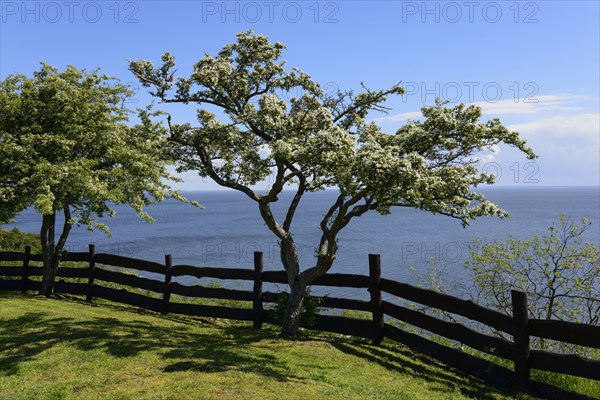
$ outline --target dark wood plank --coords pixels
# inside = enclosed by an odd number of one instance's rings
[[[164,273],[165,265],[158,263],[149,261],[126,257],[103,253],[97,253],[94,257],[95,263],[120,267],[129,269],[133,269],[162,274]]]
[[[302,326],[308,329],[325,331],[360,337],[371,339],[373,336],[373,324],[371,320],[364,320],[337,316],[321,315],[318,316],[314,325],[310,326]]]
[[[86,295],[86,301],[91,302],[93,298],[95,285],[94,283],[95,279],[95,273],[96,269],[95,260],[96,248],[94,244],[89,244],[88,251],[89,256],[88,269],[88,291]]]
[[[25,256],[22,264],[23,270],[21,277],[23,285],[22,286],[22,294],[26,293],[28,289],[27,285],[29,278],[30,271],[30,267],[31,251],[32,249],[30,245],[25,246]]]
[[[30,266],[28,269],[28,276],[30,277],[34,276],[35,277],[39,276],[39,277],[43,276],[43,267],[34,266]]]
[[[111,282],[145,290],[149,290],[158,293],[162,293],[164,289],[164,282],[158,281],[129,274],[126,274],[118,272],[108,271],[98,267],[95,267],[95,281],[99,280]]]
[[[520,385],[522,389],[527,389],[529,383],[530,373],[530,339],[528,327],[528,315],[527,296],[525,292],[520,290],[511,290],[511,297],[513,313],[514,367]]]
[[[404,331],[388,324],[386,324],[384,328],[385,337],[395,340],[416,351],[438,360],[443,363],[463,371],[471,375],[504,388],[516,388],[516,377],[513,372],[492,362],[487,361],[465,353],[457,349],[450,348]]]
[[[529,331],[530,335],[589,347],[600,348],[600,326],[580,323],[574,323],[563,321],[547,320],[531,319],[529,322]]]
[[[381,288],[381,273],[380,254],[369,254],[369,276],[370,284],[369,288],[371,309],[373,324],[373,344],[379,345],[383,339],[384,318]]]
[[[56,282],[55,281],[54,290],[55,293],[65,293],[79,295],[83,295],[87,294],[88,286],[86,283],[78,283],[68,282],[61,280]]]
[[[316,279],[309,285],[314,286],[324,286],[341,287],[364,288],[368,288],[370,283],[368,276],[358,275],[352,274],[334,273],[336,274],[327,274]]]
[[[22,266],[1,266],[0,269],[0,276],[18,277],[22,277],[24,269]]]
[[[260,329],[262,325],[264,312],[262,298],[262,276],[264,271],[264,267],[263,252],[254,252],[254,272],[253,295],[253,311],[254,315],[253,326],[254,329]]]
[[[199,278],[216,278],[221,279],[244,280],[254,280],[254,271],[249,269],[225,268],[205,267],[201,267],[186,265],[176,265],[172,267],[172,276],[193,276]]]
[[[322,297],[316,296],[311,296],[321,301],[321,307],[326,308],[344,309],[370,312],[372,308],[370,302],[361,300],[338,298],[326,296]]]
[[[339,298],[324,296],[310,296],[314,299],[321,302],[320,307],[325,308],[345,309],[371,312],[372,308],[370,302],[362,300]],[[262,297],[262,302],[269,303],[275,303],[279,300],[280,293],[268,292],[263,292]]]
[[[68,252],[62,255],[61,261],[74,262],[89,262],[90,256],[88,252]]]
[[[23,281],[21,280],[0,280],[0,291],[21,291],[23,287]]]
[[[23,261],[26,257],[25,253],[15,252],[9,251],[11,252],[0,252],[0,261]]]
[[[415,310],[411,310],[407,308],[384,301],[383,306],[384,313],[392,317],[447,338],[458,341],[478,350],[508,359],[512,359],[514,354],[512,343],[506,340],[486,335],[478,332],[466,327],[459,323],[444,321]]]
[[[369,288],[369,277],[361,275],[337,273],[335,274],[327,274],[318,278],[309,284],[312,286],[323,286],[342,287],[365,288]],[[287,274],[285,271],[265,271],[263,274],[263,282],[288,284]]]
[[[163,314],[167,314],[169,310],[169,306],[171,294],[172,274],[172,256],[173,255],[169,254],[165,256],[165,269],[163,295]]]
[[[151,298],[147,296],[129,292],[124,289],[119,290],[98,285],[94,285],[94,297],[99,297],[107,300],[131,305],[153,311],[160,312],[162,309],[162,299]]]
[[[264,271],[263,274],[263,282],[288,284],[288,280],[287,273],[284,271]]]
[[[172,314],[173,313],[199,316],[215,318],[221,318],[253,321],[254,313],[252,309],[247,309],[227,307],[192,304],[177,303],[171,302],[169,310]]]
[[[38,262],[42,262],[43,260],[43,255],[41,254],[31,254],[30,259],[32,261]]]
[[[513,325],[511,317],[499,312],[477,304],[469,300],[464,300],[451,296],[439,293],[432,290],[420,288],[415,286],[382,278],[381,282],[383,291],[396,296],[424,305],[437,308],[452,313],[464,316],[473,320],[479,321],[505,333],[512,334]]]
[[[600,361],[586,358],[571,354],[559,354],[543,351],[535,350],[531,350],[530,355],[530,362],[531,368],[535,368],[541,370],[583,377],[600,381]]]
[[[253,301],[253,292],[248,291],[220,288],[214,288],[197,285],[193,286],[188,286],[173,282],[171,285],[171,293],[184,296],[191,297],[211,298],[220,299],[240,300],[249,301]]]
[[[88,278],[89,272],[90,271],[86,268],[78,268],[62,267],[62,266],[58,268],[57,275],[58,277],[79,278]]]
[[[40,281],[28,279],[27,284],[27,290],[38,291],[39,291],[41,286],[41,282]]]

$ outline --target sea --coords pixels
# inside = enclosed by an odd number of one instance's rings
[[[479,190],[509,213],[510,218],[482,217],[463,227],[457,219],[410,208],[394,208],[390,216],[371,212],[353,220],[339,235],[337,258],[330,272],[368,275],[368,254],[381,254],[382,277],[419,285],[434,265],[440,276],[452,287],[469,278],[464,263],[469,257],[469,245],[475,238],[485,242],[504,241],[510,236],[525,240],[537,235],[544,235],[561,214],[577,219],[585,217],[595,222],[585,233],[584,239],[600,247],[600,187],[529,187],[498,187]],[[66,248],[72,252],[87,251],[88,244],[95,243],[97,251],[154,261],[163,262],[166,254],[172,254],[174,264],[239,268],[252,268],[254,251],[263,251],[266,270],[281,270],[277,238],[267,228],[260,216],[257,204],[237,191],[223,191],[183,192],[188,199],[197,201],[205,208],[199,209],[190,205],[171,200],[149,206],[146,210],[156,221],[152,224],[138,218],[133,210],[124,206],[116,206],[117,216],[101,220],[110,227],[111,237],[98,230],[91,232],[84,226],[75,226],[70,233]],[[316,248],[320,238],[319,222],[337,196],[336,190],[307,193],[301,202],[291,228],[299,248],[302,269],[314,266]],[[26,232],[39,233],[42,218],[30,208],[15,219],[15,223],[3,227],[9,229],[15,226]],[[364,298],[368,295],[365,289],[319,288],[313,288],[313,294]],[[276,217],[282,219],[294,191],[284,191],[272,208]],[[249,288],[249,282],[218,281],[224,287]],[[179,277],[179,281],[186,284],[198,283],[195,277]],[[273,285],[275,290],[286,290],[285,285]],[[207,283],[205,277],[199,283]]]

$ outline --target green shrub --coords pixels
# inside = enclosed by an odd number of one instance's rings
[[[310,295],[310,288],[307,288],[304,294],[303,309],[301,316],[301,326],[314,326],[322,308],[323,300],[322,298],[316,298]],[[275,307],[275,322],[281,326],[283,323],[284,317],[290,294],[287,292],[281,292]]]

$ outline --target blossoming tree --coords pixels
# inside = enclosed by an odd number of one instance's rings
[[[291,338],[297,334],[306,286],[330,269],[336,257],[338,233],[354,218],[372,210],[387,215],[392,207],[411,207],[455,218],[465,224],[480,216],[506,216],[505,212],[473,190],[477,185],[494,183],[494,176],[478,172],[476,153],[503,142],[519,149],[530,158],[536,157],[516,132],[510,132],[497,118],[481,124],[479,107],[461,105],[444,109],[442,102],[422,109],[424,121],[410,121],[394,134],[384,133],[377,124],[365,120],[370,111],[389,111],[383,104],[388,96],[403,94],[403,89],[397,84],[386,90],[372,90],[363,86],[362,92],[343,91],[328,95],[308,74],[297,69],[287,71],[281,57],[285,45],[269,42],[267,37],[248,31],[237,34],[237,42],[224,46],[216,56],[205,55],[195,64],[190,77],[175,77],[175,62],[172,54],[164,53],[160,68],[144,60],[130,62],[130,69],[145,87],[152,87],[151,94],[166,103],[199,104],[198,125],[169,123],[171,141],[175,143],[181,170],[197,170],[201,176],[211,178],[219,185],[242,192],[256,204],[267,227],[279,240],[282,265],[287,272],[290,293],[281,333]],[[337,188],[339,194],[320,222],[321,235],[314,264],[302,269],[292,230],[295,213],[305,193],[327,188]],[[292,183],[295,191],[284,216],[278,220],[270,210],[285,186]],[[263,193],[250,188],[273,173],[273,184]]]
[[[179,193],[171,190],[166,182],[171,176],[166,169],[169,162],[169,153],[165,152],[166,130],[163,124],[152,120],[157,114],[149,109],[139,110],[140,124],[127,124],[131,112],[123,106],[133,93],[123,84],[95,71],[87,73],[70,66],[62,72],[47,64],[43,64],[31,79],[21,74],[11,75],[0,83],[0,223],[5,223],[17,213],[32,205],[42,217],[40,235],[44,272],[39,294],[52,295],[56,275],[68,236],[74,223],[86,225],[90,230],[97,227],[108,233],[108,228],[96,219],[106,214],[114,215],[113,204],[127,204],[137,211],[139,217],[152,221],[151,217],[143,211],[144,206],[168,197],[186,201]],[[62,215],[62,226],[57,226],[57,213]]]

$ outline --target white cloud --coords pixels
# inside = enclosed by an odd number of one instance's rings
[[[578,102],[589,99],[589,96],[573,95],[564,93],[562,94],[533,96],[529,98],[510,99],[502,100],[495,102],[478,102],[474,103],[482,108],[482,113],[488,115],[523,114],[535,114],[550,111],[572,111],[581,110],[581,107],[575,106]]]
[[[586,139],[592,142],[598,143],[600,135],[600,114],[588,113],[590,114],[582,114],[566,116],[558,116],[531,121],[526,123],[510,125],[509,129],[519,132],[529,138],[539,138],[543,137],[544,140],[550,141],[554,138],[567,138]]]
[[[568,111],[580,111],[584,108],[580,107],[580,102],[592,99],[590,96],[582,95],[576,95],[565,93],[535,96],[523,98],[501,100],[494,102],[486,101],[471,103],[482,108],[482,114],[495,116],[512,114],[517,115],[537,114],[545,112]],[[406,112],[375,118],[368,121],[377,123],[386,122],[394,122],[405,121],[409,119],[415,119],[423,116],[420,111],[414,112]],[[448,104],[449,107],[454,104]]]
[[[562,184],[598,184],[599,180],[600,162],[600,114],[594,113],[565,116],[558,116],[540,119],[520,124],[511,125],[509,128],[518,132],[526,139],[529,145],[539,157],[538,161],[540,173],[544,178],[545,182],[556,181]]]

